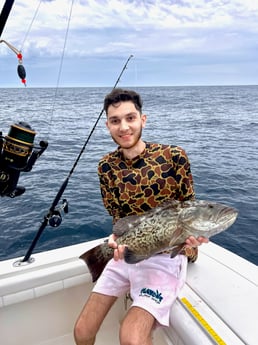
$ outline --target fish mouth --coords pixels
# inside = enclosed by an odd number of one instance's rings
[[[238,211],[235,208],[226,206],[220,208],[216,210],[212,204],[208,205],[210,211],[203,215],[198,215],[192,217],[190,222],[189,219],[182,222],[184,227],[188,233],[193,235],[197,237],[200,236],[206,237],[210,237],[220,232],[225,230],[231,226],[235,221],[238,215]]]
[[[238,211],[235,208],[231,207],[227,207],[219,211],[216,218],[217,218],[217,222],[219,223],[219,222],[228,224],[228,226],[232,225],[235,221],[238,215]]]

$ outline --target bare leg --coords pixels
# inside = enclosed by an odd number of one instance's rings
[[[137,307],[132,307],[128,312],[123,321],[120,330],[120,345],[152,345],[152,339],[151,339],[153,327],[155,322],[155,319],[152,314],[141,308]]]
[[[113,296],[109,296],[93,292],[90,296],[85,305],[75,325],[74,330],[74,335],[75,341],[77,345],[94,345],[96,335],[103,321],[109,310],[116,300],[118,298]]]

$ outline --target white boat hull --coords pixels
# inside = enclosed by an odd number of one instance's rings
[[[91,277],[83,261],[78,259],[79,255],[89,248],[103,241],[103,239],[32,255],[36,261],[24,266],[14,267],[13,263],[18,260],[9,260],[0,262],[0,335],[1,345],[69,345],[74,344],[73,337],[73,329],[74,323],[92,288]],[[200,247],[200,254],[197,262],[188,266],[188,275],[187,282],[171,311],[171,324],[169,328],[160,329],[154,333],[154,344],[195,345],[223,344],[234,345],[243,344],[258,345],[258,333],[256,325],[258,318],[258,270],[257,266],[214,244],[210,243]],[[118,335],[119,324],[126,310],[124,297],[119,299],[108,315],[98,335],[96,344],[110,345],[119,344]]]

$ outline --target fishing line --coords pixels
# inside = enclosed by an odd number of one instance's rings
[[[28,36],[31,31],[32,26],[38,13],[40,6],[42,2],[42,0],[40,0],[37,8],[32,19],[27,31],[25,35],[22,43],[20,49],[21,52],[23,48],[26,40],[27,40]]]
[[[74,0],[72,0],[72,2],[70,8],[68,19],[66,31],[64,41],[61,58],[59,68],[55,90],[53,104],[51,113],[51,117],[49,127],[50,129],[52,126],[50,128],[50,124],[52,124],[53,119],[53,115],[55,111],[56,103],[57,99],[57,95],[59,88],[62,70],[64,59],[68,36],[70,25],[72,14],[74,2]]]
[[[57,205],[59,202],[77,165],[98,123],[101,117],[104,112],[104,107],[100,112],[95,123],[92,128],[79,153],[73,165],[66,178],[59,189],[49,209],[47,214],[45,215],[36,235],[33,240],[30,247],[22,260],[16,261],[13,266],[19,266],[33,262],[35,260],[30,257],[43,231],[48,224],[53,227],[56,227],[60,225],[62,220],[61,211],[64,211],[64,213],[68,213],[68,204],[66,199],[63,199],[62,205],[57,209]],[[113,87],[115,89],[129,62],[133,55],[130,55],[123,67]]]
[[[61,57],[60,58],[59,68],[58,71],[56,84],[54,94],[51,111],[50,112],[50,119],[48,122],[48,129],[47,131],[48,135],[48,139],[50,135],[50,133],[49,135],[51,127],[52,129],[52,125],[54,114],[54,113],[56,109],[57,96],[59,88],[63,65],[65,54],[68,39],[68,35],[70,27],[71,20],[74,3],[74,0],[72,0],[71,3],[68,16],[67,25],[65,33],[64,40]],[[40,0],[31,22],[29,26],[20,49],[21,50],[25,43],[31,30],[33,24],[39,11],[40,5],[41,7],[42,0]]]

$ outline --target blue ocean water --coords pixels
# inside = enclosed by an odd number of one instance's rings
[[[143,132],[143,140],[183,146],[191,161],[197,198],[223,202],[236,207],[239,211],[239,215],[235,223],[226,231],[213,237],[213,241],[258,265],[257,243],[258,220],[258,86],[190,86],[188,87],[139,87],[133,88],[141,93],[144,104],[144,112],[148,115],[147,125]],[[26,193],[14,199],[1,197],[0,230],[0,260],[25,255],[59,189],[71,170],[101,111],[103,98],[111,88],[61,88],[57,90],[49,88],[20,88],[18,89],[1,89],[0,130],[6,135],[11,124],[21,121],[27,121],[37,132],[35,144],[42,140],[48,140],[49,147],[36,163],[32,171],[21,175],[19,184],[26,187]],[[103,114],[87,145],[85,150],[72,175],[61,199],[66,198],[69,203],[69,213],[63,216],[62,224],[58,228],[46,227],[34,251],[37,252],[69,245],[105,236],[111,232],[111,220],[103,206],[98,186],[97,167],[98,160],[106,153],[116,148],[105,127],[105,115]]]

